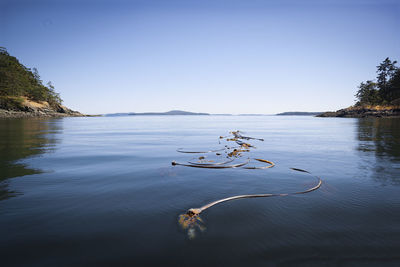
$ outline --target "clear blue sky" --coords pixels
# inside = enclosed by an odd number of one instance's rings
[[[199,112],[222,113],[263,113],[268,114],[286,111],[315,111],[336,110],[353,104],[355,91],[360,82],[375,77],[376,66],[386,57],[400,60],[400,1],[381,0],[371,1],[222,1],[218,0],[206,1],[39,1],[2,0],[0,4],[0,45],[5,47],[27,67],[36,67],[45,82],[52,81],[68,107],[87,113],[163,111],[178,109]]]

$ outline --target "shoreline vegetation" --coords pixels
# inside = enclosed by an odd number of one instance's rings
[[[400,68],[396,65],[397,61],[392,61],[387,57],[381,64],[377,66],[377,76],[375,80],[368,80],[360,83],[359,88],[355,96],[357,100],[356,104],[350,107],[331,112],[326,112],[316,116],[319,117],[350,117],[354,118],[373,117],[400,117]]]
[[[55,90],[54,85],[49,81],[45,86],[36,68],[30,69],[21,64],[16,57],[11,56],[4,47],[0,47],[0,118],[16,118],[39,117],[67,117],[90,116],[82,114],[78,111],[74,111],[62,105],[62,100],[60,96]]]

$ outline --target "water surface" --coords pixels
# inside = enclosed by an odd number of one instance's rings
[[[400,231],[400,119],[363,119],[319,118],[304,116],[127,116],[117,117],[0,120],[0,253],[2,266],[116,266],[189,265],[310,266],[399,265]],[[181,162],[192,159],[193,155],[177,153],[176,148],[219,148],[218,137],[238,128],[248,135],[263,138],[264,142],[250,141],[257,147],[251,155],[275,162],[276,167],[265,170],[251,170],[237,169],[213,170],[171,166],[172,159]],[[272,193],[300,191],[315,184],[315,180],[303,174],[290,171],[290,167],[305,169],[322,178],[324,182],[321,189],[304,195],[275,198],[237,200],[215,206],[201,214],[207,229],[191,241],[178,225],[177,216],[189,208],[198,207],[217,199],[239,194]]]

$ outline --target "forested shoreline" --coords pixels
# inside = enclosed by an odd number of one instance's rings
[[[16,57],[10,55],[5,47],[0,47],[0,117],[37,117],[44,116],[48,117],[59,116],[82,116],[81,113],[71,110],[62,105],[62,100],[59,94],[55,90],[53,84],[49,81],[45,86],[36,68],[30,69],[20,63]]]
[[[400,68],[396,65],[397,61],[393,61],[387,58],[377,66],[377,75],[376,79],[363,82],[361,82],[355,95],[356,99],[355,105],[350,107],[333,112],[326,112],[316,116],[321,117],[400,117]]]
[[[356,94],[357,101],[356,106],[371,105],[371,106],[378,105],[386,106],[391,105],[400,105],[400,68],[396,65],[398,61],[392,61],[387,57],[381,64],[377,66],[377,76],[375,80],[368,80],[363,82],[359,85],[359,89]]]

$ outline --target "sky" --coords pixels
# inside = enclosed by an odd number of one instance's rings
[[[83,1],[0,0],[0,44],[29,68],[37,67],[44,82],[52,81],[67,107],[88,114],[99,114],[121,112],[159,112],[179,109],[196,112],[244,114],[271,114],[288,111],[323,111],[340,109],[354,104],[357,87],[361,82],[376,77],[376,66],[387,57],[400,60],[400,0],[272,1],[249,0],[157,1]]]

